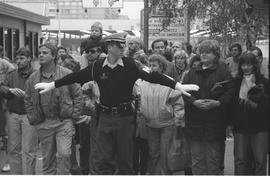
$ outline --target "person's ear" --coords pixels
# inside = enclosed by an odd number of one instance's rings
[[[108,51],[111,50],[112,46],[113,45],[108,45],[107,47]]]

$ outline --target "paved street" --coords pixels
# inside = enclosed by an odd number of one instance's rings
[[[233,163],[233,141],[231,140],[227,140],[226,142],[226,146],[225,163],[225,175],[232,175],[234,171]],[[36,169],[38,175],[42,174],[42,160],[41,153],[39,150],[38,155],[38,161]],[[0,156],[0,168],[2,168],[5,163],[7,159],[7,157],[4,151],[1,151]],[[8,172],[4,173],[0,171],[0,175],[6,175],[10,174]]]

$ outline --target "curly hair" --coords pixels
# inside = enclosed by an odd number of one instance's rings
[[[159,65],[162,70],[162,73],[164,73],[167,67],[167,61],[165,57],[159,54],[154,54],[150,55],[149,59],[149,63],[152,62],[156,62],[154,61],[158,62]]]

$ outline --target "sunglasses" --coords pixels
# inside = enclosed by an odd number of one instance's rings
[[[92,53],[90,54],[94,54],[98,52],[99,52],[99,50],[91,49],[90,50],[86,49],[85,52],[87,54]]]
[[[114,45],[121,49],[125,48],[126,46],[126,44],[125,43],[115,42],[114,41]]]

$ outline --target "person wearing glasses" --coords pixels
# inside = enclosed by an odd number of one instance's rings
[[[82,171],[82,174],[86,175],[91,174],[96,174],[95,164],[94,164],[98,155],[96,136],[97,123],[96,110],[95,104],[99,102],[99,87],[95,81],[90,81],[83,84],[82,87],[84,98],[84,103],[82,115],[87,116],[91,116],[91,123],[81,123],[79,127],[80,147],[80,167]],[[89,39],[86,45],[85,54],[85,58],[86,56],[89,65],[98,60],[102,52],[101,46],[103,45],[103,41],[100,41]]]
[[[140,78],[146,81],[159,84],[170,87],[177,90],[186,95],[191,95],[186,91],[196,91],[200,88],[196,85],[183,85],[170,78],[167,76],[157,72],[151,72],[138,66],[133,59],[127,58],[123,56],[126,40],[125,40],[127,33],[117,33],[104,38],[108,52],[108,56],[104,59],[100,59],[90,65],[84,69],[48,83],[42,82],[35,85],[35,89],[39,89],[41,94],[51,92],[50,90],[74,83],[84,83],[93,80],[97,82],[100,90],[100,102],[97,107],[98,114],[97,141],[99,156],[96,162],[97,172],[95,173],[104,175],[109,174],[133,174],[132,162],[133,158],[133,149],[135,122],[132,106],[132,94],[135,81]]]

